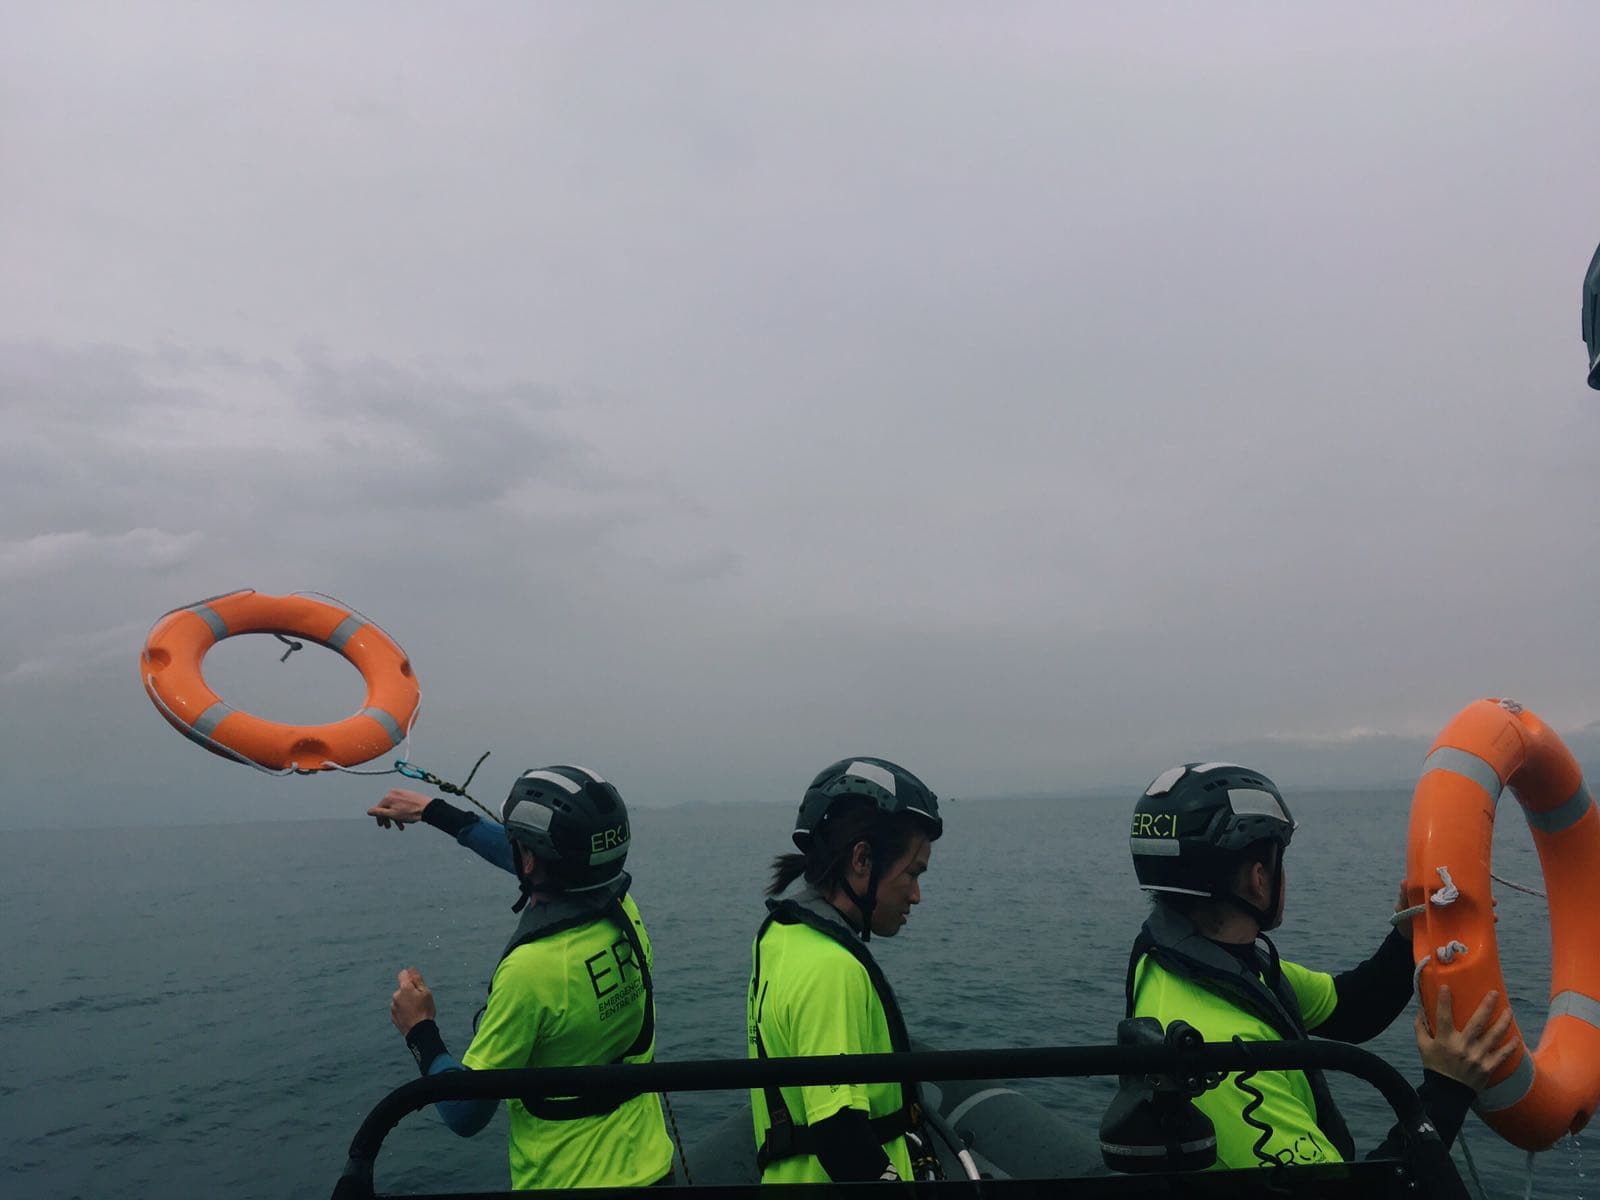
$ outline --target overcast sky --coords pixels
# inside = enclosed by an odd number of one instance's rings
[[[1289,750],[1371,734],[1428,735],[1476,695],[1514,694],[1564,730],[1600,721],[1598,395],[1585,387],[1578,288],[1600,233],[1595,5],[383,4],[0,5],[0,826],[356,814],[383,781],[267,778],[208,755],[167,728],[140,690],[136,657],[150,623],[168,608],[238,587],[331,592],[378,619],[410,651],[425,692],[414,757],[450,778],[489,748],[481,795],[497,801],[519,767],[578,760],[614,778],[633,803],[797,798],[810,773],[846,753],[885,754],[956,796],[1143,782],[1171,763],[1260,738]],[[206,665],[226,699],[283,720],[332,721],[360,705],[359,677],[321,649],[277,665],[277,643],[253,637],[221,645]]]

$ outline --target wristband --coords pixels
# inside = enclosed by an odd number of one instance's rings
[[[427,1076],[431,1065],[434,1060],[447,1052],[436,1022],[429,1019],[418,1022],[405,1036],[405,1041],[423,1076]]]
[[[479,820],[477,815],[454,807],[441,798],[435,798],[430,801],[421,814],[421,821],[457,838],[461,832]]]

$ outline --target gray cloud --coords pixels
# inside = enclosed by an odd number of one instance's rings
[[[127,659],[129,646],[138,644],[146,630],[145,623],[134,621],[104,629],[42,638],[28,647],[26,657],[0,671],[0,687],[22,688],[41,683],[91,675],[114,661]]]
[[[0,40],[8,160],[0,201],[3,440],[0,444],[0,718],[30,750],[4,766],[11,791],[83,791],[106,764],[141,763],[164,814],[216,813],[199,794],[267,786],[198,755],[156,719],[107,645],[170,606],[239,585],[332,591],[380,619],[411,649],[429,697],[420,743],[446,763],[477,754],[593,760],[652,799],[778,794],[844,748],[901,755],[948,791],[979,792],[1131,777],[1221,745],[1301,747],[1309,764],[1352,728],[1400,741],[1426,735],[1473,695],[1509,691],[1566,728],[1599,718],[1588,654],[1600,543],[1589,494],[1596,433],[1574,318],[1600,170],[1569,134],[1600,101],[1590,57],[1600,19],[1588,6],[1509,14],[1425,5],[1373,14],[1244,8],[906,7],[466,9],[447,23],[425,9],[206,8],[179,29],[125,5],[86,28],[63,9],[17,9]],[[322,711],[354,683],[336,662],[285,664],[245,643],[219,649],[215,669],[248,701]],[[352,783],[320,779],[269,795],[303,813]]]
[[[86,562],[99,561],[114,569],[144,568],[158,570],[174,566],[188,558],[201,538],[197,532],[173,533],[158,529],[136,528],[120,534],[96,534],[81,530],[41,534],[0,544],[0,583],[44,575]]]

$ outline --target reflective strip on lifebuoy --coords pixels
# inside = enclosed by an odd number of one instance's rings
[[[1434,1014],[1439,986],[1449,984],[1457,1021],[1464,1020],[1491,990],[1509,998],[1498,954],[1490,878],[1493,820],[1501,792],[1511,789],[1530,827],[1548,893],[1552,950],[1551,1005],[1537,1050],[1523,1045],[1477,1098],[1476,1110],[1503,1138],[1526,1150],[1543,1150],[1586,1124],[1600,1102],[1600,916],[1600,820],[1574,757],[1553,731],[1518,703],[1489,699],[1470,704],[1445,727],[1427,756],[1412,802],[1407,859],[1407,904],[1424,908],[1412,921],[1414,960],[1422,966],[1420,984],[1425,1011]],[[1441,882],[1453,883],[1457,895],[1450,899]],[[1523,1040],[1513,1016],[1512,1034]]]
[[[141,680],[158,709],[176,729],[213,752],[246,760],[269,769],[315,771],[331,765],[352,766],[378,757],[404,740],[416,715],[421,692],[403,650],[376,625],[340,605],[305,595],[271,596],[246,589],[170,611],[152,629],[141,656]],[[202,665],[205,654],[221,639],[245,633],[281,634],[316,642],[338,652],[360,671],[368,691],[362,709],[341,722],[317,726],[297,726],[268,721],[227,705],[205,682]]]

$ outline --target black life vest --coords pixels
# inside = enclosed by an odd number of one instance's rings
[[[762,938],[773,923],[785,925],[802,924],[826,936],[851,954],[863,966],[885,1015],[892,1049],[899,1054],[912,1049],[904,1019],[890,984],[867,947],[826,899],[809,887],[794,898],[766,901],[769,912],[755,939],[752,989],[761,986],[760,947]],[[817,1154],[817,1140],[809,1127],[794,1120],[778,1087],[768,1086],[763,1089],[770,1124],[757,1156],[758,1171],[763,1172],[769,1164],[798,1156]],[[868,1122],[876,1139],[884,1144],[916,1128],[920,1120],[920,1092],[917,1082],[902,1081],[902,1107]],[[757,1058],[768,1058],[757,1020],[751,1019]],[[760,996],[753,996],[753,1012],[759,1013]]]
[[[654,993],[650,969],[636,928],[621,902],[632,882],[627,872],[622,872],[605,886],[580,892],[563,893],[527,907],[498,961],[502,962],[517,948],[606,917],[612,920],[626,938],[643,987],[644,1007],[639,1034],[625,1050],[610,1062],[614,1064],[630,1061],[648,1062],[652,1060],[655,1019]],[[521,1100],[530,1114],[544,1120],[568,1120],[612,1113],[632,1096],[598,1098],[570,1097]]]
[[[1258,939],[1266,945],[1265,956],[1259,946],[1252,947],[1259,970],[1252,971],[1240,959],[1200,933],[1189,919],[1158,903],[1138,936],[1130,954],[1125,987],[1125,1017],[1133,1017],[1135,977],[1139,961],[1147,955],[1164,970],[1200,986],[1264,1021],[1286,1040],[1302,1040],[1308,1037],[1296,993],[1282,973],[1276,948],[1264,934]],[[1303,1070],[1314,1098],[1317,1126],[1346,1162],[1355,1159],[1354,1143],[1346,1123],[1335,1104],[1323,1073],[1315,1069]]]

